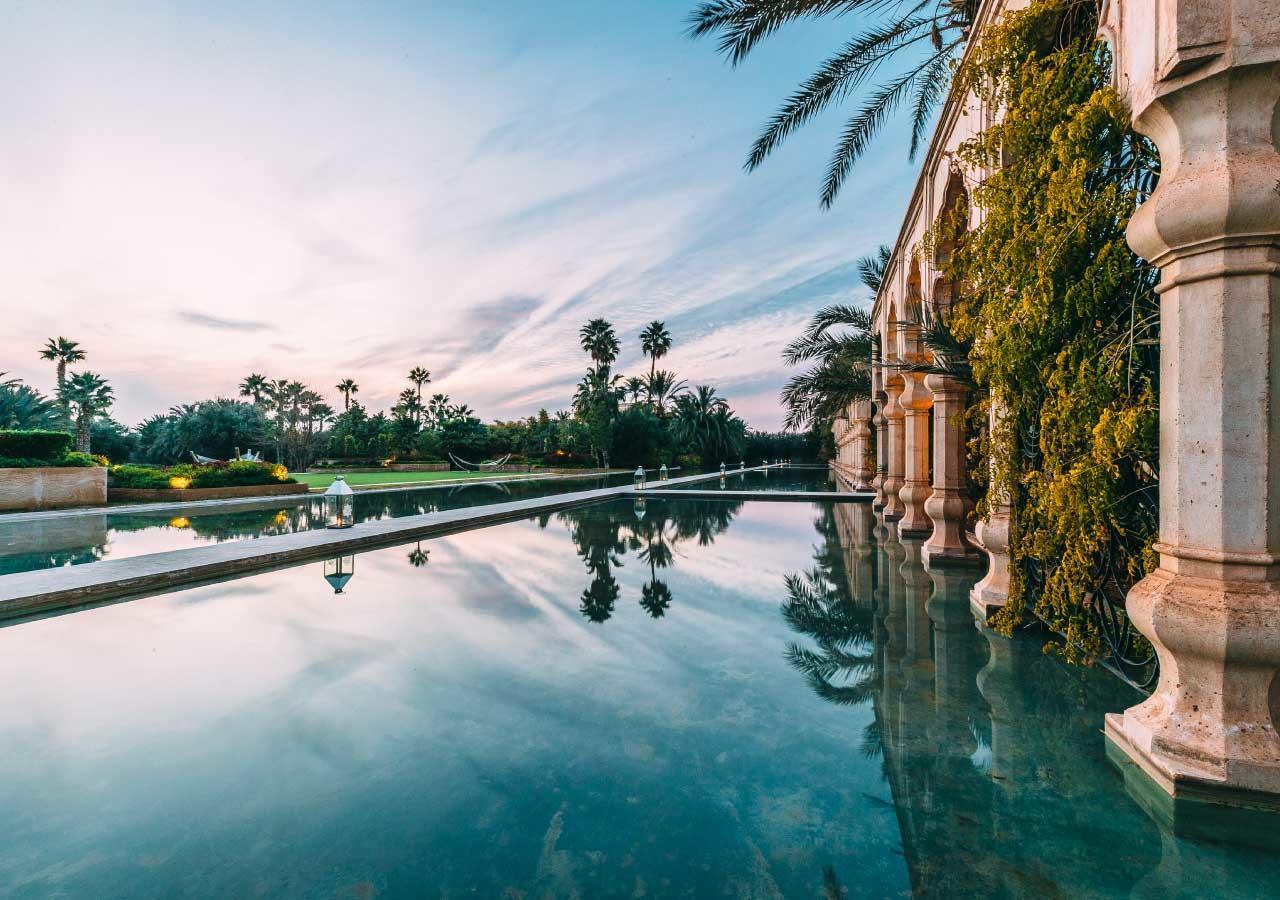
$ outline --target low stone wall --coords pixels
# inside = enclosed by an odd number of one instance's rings
[[[147,502],[174,502],[284,495],[307,493],[309,489],[307,485],[299,483],[289,484],[255,485],[214,488],[160,489],[117,488],[111,487],[106,496],[112,501]]]
[[[103,467],[69,468],[55,467],[33,468],[0,468],[0,510],[35,510],[104,505],[107,501],[107,470]]]

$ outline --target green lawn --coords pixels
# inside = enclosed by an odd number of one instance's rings
[[[420,483],[424,484],[446,480],[472,479],[527,478],[525,473],[497,472],[440,471],[436,472],[398,472],[394,471],[380,472],[342,473],[339,469],[331,472],[290,473],[292,477],[312,488],[325,488],[331,483],[335,474],[344,474],[346,482],[355,488],[385,485],[407,485]]]

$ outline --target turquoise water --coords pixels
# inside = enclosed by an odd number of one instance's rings
[[[758,471],[749,470],[744,472],[731,470],[726,473],[723,489],[731,491],[836,491],[836,485],[826,468],[807,468],[783,467]],[[719,481],[714,480],[676,486],[672,489],[693,490],[720,489]],[[661,482],[649,481],[649,487],[662,487]]]
[[[195,507],[180,511],[94,512],[54,518],[6,522],[0,517],[0,575],[173,550],[197,545],[290,533],[324,527],[324,502],[318,495],[293,501],[274,499],[250,506],[223,508]],[[356,521],[392,518],[631,483],[631,476],[625,475],[499,483],[470,483],[405,490],[357,492],[354,500]]]
[[[1104,671],[1072,669],[1041,652],[1041,638],[1009,642],[976,629],[967,613],[968,576],[930,575],[916,562],[919,546],[886,539],[873,546],[867,505],[649,500],[640,519],[632,502],[619,501],[361,555],[342,595],[333,593],[320,563],[0,628],[0,807],[7,813],[0,853],[0,894],[12,897],[531,898],[714,897],[1266,897],[1280,892],[1280,859],[1178,837],[1146,815],[1103,756],[1102,713],[1132,704],[1135,695]]]

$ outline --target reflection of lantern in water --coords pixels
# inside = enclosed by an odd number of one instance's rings
[[[664,482],[667,481],[669,477],[669,473],[667,465],[664,462],[660,467],[659,471],[660,481]]]
[[[633,513],[638,520],[643,520],[646,514],[646,498],[642,497],[636,497],[633,503]]]
[[[335,557],[324,562],[324,578],[334,590],[334,594],[342,594],[346,585],[350,580],[354,573],[355,555]]]
[[[273,518],[274,525],[278,527],[282,527],[288,524],[288,516],[285,510],[279,510]]]
[[[633,479],[634,487],[637,489],[644,489],[646,485],[646,474],[644,469],[642,466],[638,466],[634,474]]]
[[[724,490],[726,486],[726,477],[722,474],[719,479],[719,489]]]
[[[354,497],[352,488],[346,483],[343,475],[337,475],[334,480],[324,493],[326,508],[326,527],[331,528],[347,528],[354,525]]]

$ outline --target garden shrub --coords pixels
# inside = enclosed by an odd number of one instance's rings
[[[267,485],[297,482],[281,467],[273,464],[247,461],[235,461],[204,464],[186,464],[163,468],[128,465],[114,466],[111,471],[111,485],[118,488],[147,489],[170,489],[176,487],[174,479],[182,480],[188,488],[212,488]]]
[[[0,457],[11,458],[24,458],[38,460],[49,460],[60,459],[72,448],[72,436],[66,432],[45,430],[0,430]]]

